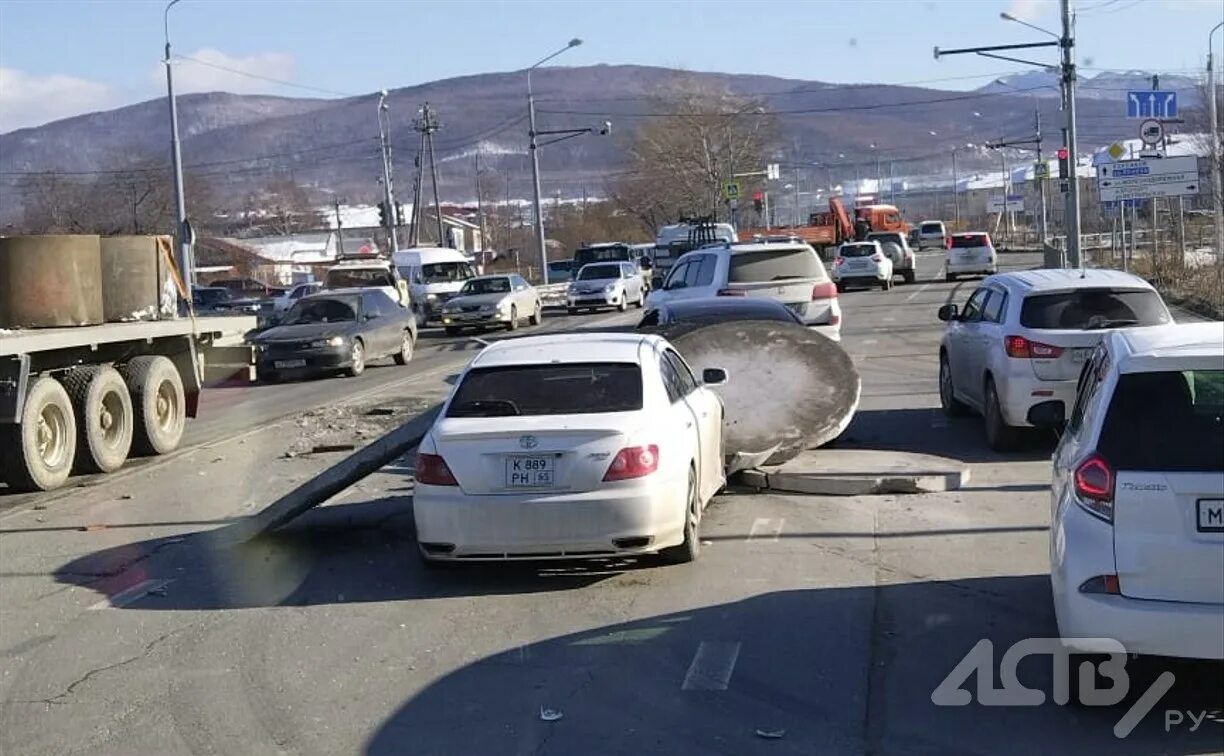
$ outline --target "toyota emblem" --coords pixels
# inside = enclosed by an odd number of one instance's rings
[[[529,435],[524,435],[519,438],[519,444],[522,449],[534,449],[538,444],[538,440],[535,436]]]

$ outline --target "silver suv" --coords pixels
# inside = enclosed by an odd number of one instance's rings
[[[1082,365],[1106,332],[1112,329],[1161,325],[1173,322],[1168,310],[1155,288],[1136,275],[1110,270],[1072,270],[1050,269],[997,274],[986,278],[963,305],[947,304],[939,309],[938,318],[947,323],[939,349],[941,405],[949,415],[965,414],[971,409],[984,415],[988,445],[997,450],[1010,449],[1018,439],[1021,427],[1029,426],[1028,408],[1044,401],[1059,401],[1069,408],[1073,402]]]

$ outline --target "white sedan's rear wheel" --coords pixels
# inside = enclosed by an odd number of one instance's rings
[[[695,561],[700,555],[700,529],[701,505],[695,469],[690,467],[689,474],[684,535],[684,539],[681,544],[660,550],[659,555],[664,561],[674,564],[680,564]]]

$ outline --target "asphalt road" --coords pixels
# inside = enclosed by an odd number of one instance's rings
[[[973,283],[943,283],[937,257],[922,257],[917,285],[844,294],[844,343],[864,377],[863,405],[842,442],[846,448],[915,449],[964,459],[973,466],[971,487],[946,494],[841,498],[765,495],[732,489],[715,499],[703,521],[703,554],[697,564],[667,567],[650,560],[476,567],[427,572],[412,555],[411,483],[394,464],[276,533],[237,548],[218,548],[207,532],[257,507],[325,462],[276,457],[297,427],[291,419],[258,422],[234,437],[230,428],[172,459],[44,505],[0,514],[0,752],[139,754],[748,754],[1203,753],[1224,750],[1220,665],[1172,664],[1179,683],[1125,739],[1112,730],[1160,665],[1131,665],[1133,694],[1120,706],[1093,709],[1056,706],[933,705],[932,692],[980,640],[991,640],[996,660],[1014,641],[1055,635],[1047,578],[1048,440],[1035,438],[1028,449],[1002,457],[986,450],[978,418],[946,420],[937,409],[938,305],[967,296]],[[394,368],[370,371],[371,399],[438,396],[466,347],[440,341],[437,356],[421,353],[417,378],[397,385]],[[1019,681],[1042,692],[1052,689],[1050,663],[1032,656],[1019,666]],[[1216,720],[1165,726],[1167,710],[1215,711]],[[272,388],[327,403],[336,397],[312,386]],[[1004,266],[1030,267],[1035,260],[1016,256]]]

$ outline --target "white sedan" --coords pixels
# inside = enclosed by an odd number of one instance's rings
[[[711,367],[699,381],[673,347],[659,336],[623,333],[537,336],[490,344],[469,364],[420,447],[415,469],[414,514],[419,552],[427,564],[462,560],[551,559],[657,553],[671,562],[690,562],[698,556],[700,523],[705,505],[725,483],[722,439],[723,405],[708,387],[726,381],[726,371]]]

